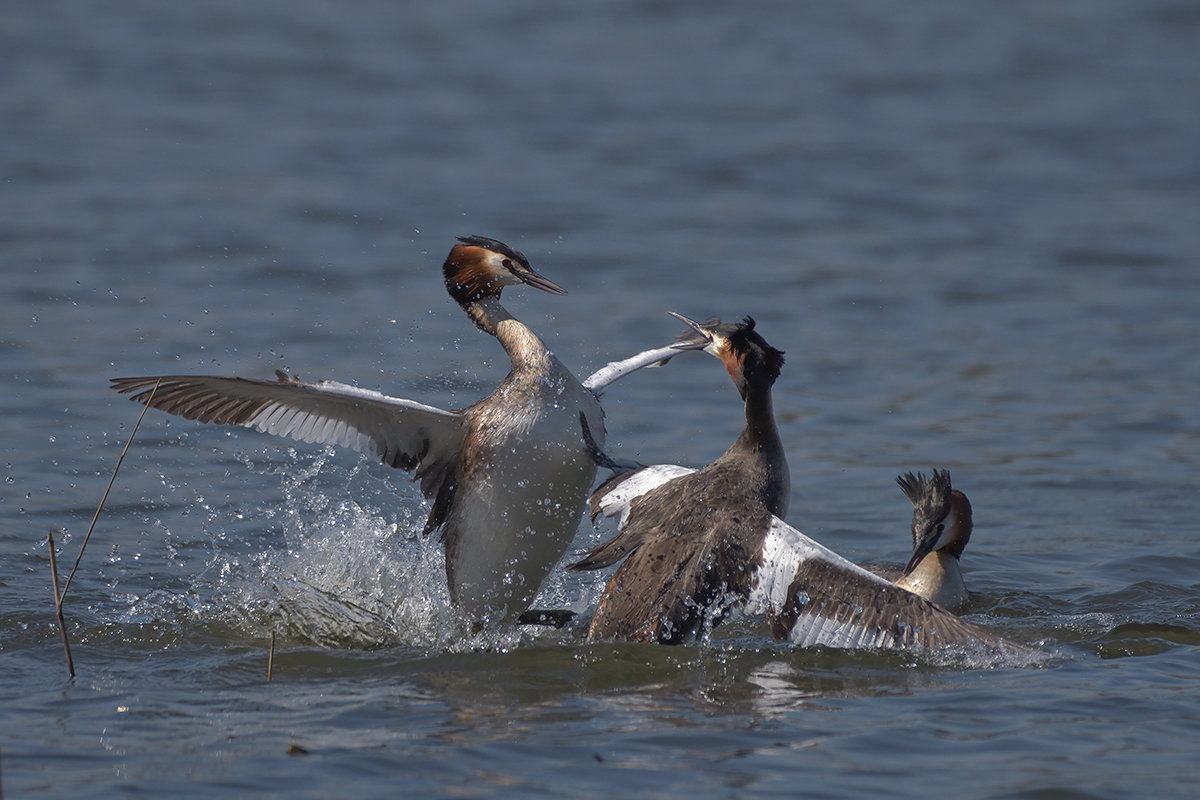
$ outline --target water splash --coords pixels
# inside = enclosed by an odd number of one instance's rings
[[[287,640],[341,648],[413,647],[428,651],[506,650],[559,635],[557,631],[525,626],[504,626],[479,632],[452,607],[446,585],[444,551],[438,536],[421,534],[428,509],[416,488],[405,477],[364,461],[350,467],[331,449],[310,457],[291,450],[268,471],[279,475],[284,500],[257,508],[254,517],[269,519],[279,530],[276,544],[256,549],[225,542],[229,526],[242,523],[243,513],[225,508],[210,508],[207,526],[213,529],[217,550],[207,572],[213,583],[213,615],[258,639],[275,632]],[[541,595],[542,606],[583,611],[599,591],[592,582],[573,581],[559,570]],[[240,458],[248,469],[261,472],[264,468],[247,455]]]
[[[162,628],[165,634],[189,636],[183,625],[225,640],[266,640],[274,632],[283,643],[354,649],[407,647],[429,652],[509,651],[532,644],[579,643],[586,637],[586,616],[602,592],[608,573],[553,570],[534,605],[538,608],[571,610],[580,616],[563,631],[534,626],[492,626],[480,631],[452,607],[446,585],[444,551],[438,537],[421,534],[428,507],[406,475],[329,449],[313,453],[265,448],[258,453],[238,455],[256,485],[219,489],[210,484],[176,504],[193,535],[182,539],[159,521],[145,536],[164,548],[171,581],[115,597],[128,604],[119,623]],[[760,620],[731,621],[714,632],[706,628],[701,638],[705,647],[719,641],[735,650],[775,649]],[[1023,653],[982,659],[975,653],[925,653],[918,662],[970,668],[1029,663]],[[609,535],[607,531],[584,531],[568,554],[568,558]],[[127,581],[133,568],[115,560],[111,567]],[[204,536],[196,538],[194,520],[201,517]]]

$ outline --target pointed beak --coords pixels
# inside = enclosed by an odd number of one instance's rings
[[[522,270],[514,274],[523,283],[527,285],[555,295],[566,295],[567,291],[555,283],[531,270]]]
[[[670,348],[683,351],[704,349],[709,346],[714,340],[712,333],[699,323],[675,312],[667,312],[672,316],[689,326],[692,330],[681,335],[676,343],[672,344]]]
[[[933,552],[939,545],[943,532],[938,530],[938,525],[934,523],[927,526],[917,540],[914,550],[903,571],[903,576],[907,577],[929,553]]]

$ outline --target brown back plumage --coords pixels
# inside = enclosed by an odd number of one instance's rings
[[[625,558],[605,590],[591,624],[588,638],[646,641],[674,644],[693,638],[720,623],[729,609],[722,596],[739,601],[747,595],[770,518],[759,496],[761,482],[730,462],[715,462],[707,468],[669,482],[633,501],[629,523],[619,534],[570,567],[576,569],[600,568]]]

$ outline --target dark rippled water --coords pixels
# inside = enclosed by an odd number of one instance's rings
[[[1200,13],[1187,1],[1057,3],[813,4],[273,3],[33,3],[5,15],[0,166],[4,481],[0,504],[0,779],[9,797],[302,796],[920,796],[1070,798],[1194,795],[1200,722],[1200,542],[1195,521],[1200,415],[1200,202]],[[975,598],[969,617],[1050,654],[1037,666],[784,649],[753,625],[721,629],[713,642],[678,648],[579,644],[574,632],[501,632],[466,639],[449,624],[437,547],[416,537],[425,509],[404,475],[340,454],[150,414],[143,423],[71,588],[65,609],[79,677],[68,681],[53,619],[45,532],[59,530],[61,568],[70,564],[139,409],[105,388],[113,375],[194,372],[350,380],[437,405],[460,406],[488,392],[505,372],[504,355],[445,298],[437,268],[456,234],[491,234],[523,249],[569,296],[509,292],[505,301],[580,372],[675,335],[667,308],[697,317],[755,315],[765,338],[788,353],[775,401],[794,476],[789,522],[854,559],[899,559],[906,553],[908,503],[891,482],[898,472],[946,465],[974,503],[978,527],[964,561]],[[646,461],[704,464],[737,435],[741,409],[715,361],[695,356],[626,380],[606,397],[611,451]],[[543,599],[586,611],[603,576],[555,576]],[[267,641],[278,634],[274,681],[266,682]],[[605,534],[582,526],[579,547]]]

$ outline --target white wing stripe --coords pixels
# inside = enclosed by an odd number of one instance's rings
[[[314,441],[327,441],[327,433],[333,420],[329,418],[312,415],[305,421],[304,426],[307,430],[308,435],[312,437]]]
[[[304,441],[312,441],[304,436],[304,422],[310,418],[309,413],[294,409],[281,408],[273,420],[274,431],[281,435],[288,436]]]
[[[870,643],[866,646],[875,646],[876,632],[862,626],[812,614],[805,614],[798,618],[789,636],[789,641],[800,647],[826,646],[841,649],[853,649],[864,646],[864,637],[870,637]]]
[[[773,516],[771,529],[763,544],[763,563],[759,570],[749,597],[748,607],[754,609],[754,613],[765,613],[771,608],[782,608],[787,601],[788,589],[802,562],[811,556],[800,546],[802,542],[786,535],[780,525],[808,542],[812,541]]]
[[[342,443],[344,447],[346,443],[351,443],[358,444],[358,438],[357,431],[353,430],[344,420],[335,420],[335,424],[331,433],[331,440],[337,443]]]
[[[380,392],[333,381],[321,381],[305,385],[314,391],[345,397],[354,397],[378,403],[427,412],[439,416],[457,418],[458,414],[410,400],[388,396]]]
[[[275,433],[275,419],[282,413],[289,410],[277,403],[272,403],[264,407],[264,409],[248,424],[263,432],[270,433]]]
[[[634,472],[626,479],[618,483],[601,498],[599,505],[600,512],[607,518],[619,515],[618,529],[624,529],[632,501],[671,480],[695,471],[694,469],[675,465],[654,465]]]

